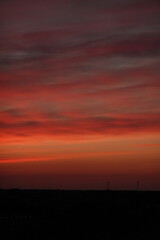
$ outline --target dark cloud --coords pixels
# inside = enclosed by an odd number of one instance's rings
[[[159,114],[147,114],[135,115],[131,115],[123,115],[111,116],[87,117],[79,118],[81,117],[60,118],[56,119],[56,118],[51,121],[50,119],[42,121],[20,121],[15,123],[11,123],[1,122],[0,125],[1,131],[7,135],[14,135],[18,136],[27,134],[35,136],[51,135],[52,136],[63,136],[68,135],[66,136],[90,134],[103,135],[108,135],[127,134],[139,132],[150,132],[155,131],[160,132]]]

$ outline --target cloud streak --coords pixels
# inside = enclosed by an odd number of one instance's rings
[[[57,117],[53,116],[53,118],[47,118],[46,114],[42,115],[41,120],[35,119],[33,114],[33,120],[28,121],[24,120],[23,121],[16,117],[15,117],[13,121],[10,117],[8,122],[2,121],[0,122],[1,136],[26,136],[27,134],[31,136],[54,136],[52,137],[61,136],[66,136],[69,138],[75,135],[79,136],[80,135],[92,136],[97,135],[109,136],[112,135],[123,135],[140,132],[154,132],[158,133],[160,131],[159,114],[141,114],[133,115],[135,114],[127,115],[121,115],[101,116],[91,117],[82,115],[82,116],[72,113],[68,114],[57,114]]]

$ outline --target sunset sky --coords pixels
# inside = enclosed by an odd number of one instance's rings
[[[140,190],[160,190],[160,2],[155,0],[34,0],[5,0],[0,2],[0,188],[38,188],[61,189],[105,189],[109,180],[111,189],[136,189],[136,181],[140,181]]]

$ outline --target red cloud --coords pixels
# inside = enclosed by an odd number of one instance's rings
[[[11,123],[3,122],[0,123],[1,134],[3,137],[8,136],[13,136],[11,135],[20,136],[24,135],[37,136],[41,136],[45,135],[52,136],[64,136],[71,137],[75,135],[79,136],[90,135],[124,135],[132,133],[143,132],[160,132],[160,124],[159,122],[160,114],[141,114],[133,115],[135,114],[127,115],[118,115],[113,116],[89,117],[84,117],[82,118],[71,115],[67,118],[68,116],[61,119],[45,120],[41,121],[38,119],[30,121],[19,121]]]

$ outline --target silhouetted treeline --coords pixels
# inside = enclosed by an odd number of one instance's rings
[[[159,232],[160,206],[160,192],[112,191],[79,191],[25,190],[20,190],[16,189],[12,190],[1,190],[0,191],[1,196],[0,203],[0,230],[2,239],[41,239],[85,239],[89,240],[95,239],[99,240],[107,239],[111,240],[114,239],[146,239],[158,239]]]

